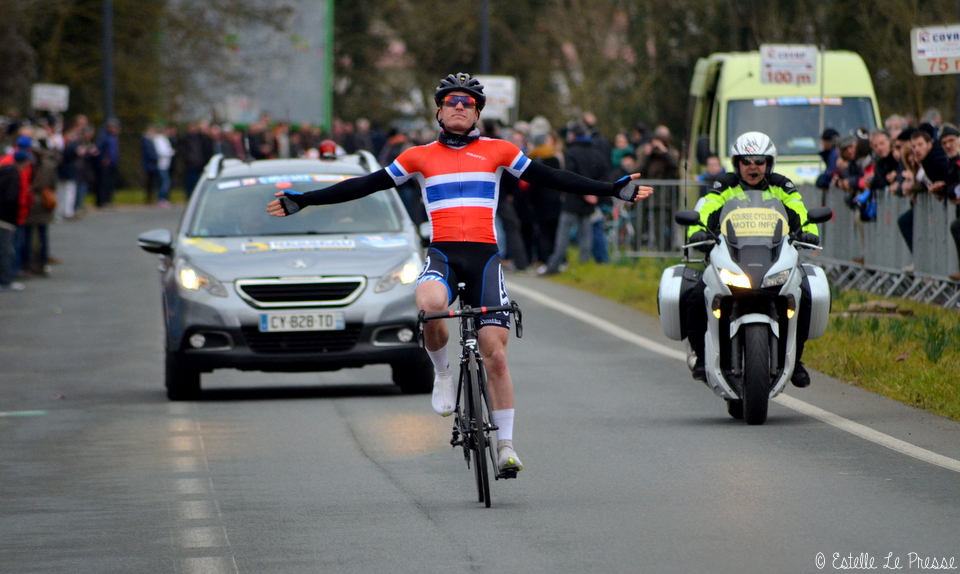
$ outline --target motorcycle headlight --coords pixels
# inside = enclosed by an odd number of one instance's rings
[[[418,256],[413,256],[406,262],[383,275],[377,283],[374,290],[377,293],[388,291],[398,284],[410,284],[416,281],[421,269],[422,264]]]
[[[180,259],[177,264],[177,278],[179,283],[183,288],[194,291],[202,289],[214,296],[221,297],[228,297],[227,291],[223,284],[215,278],[205,273],[196,267],[188,263],[184,260]]]
[[[788,269],[766,277],[762,280],[761,288],[781,286],[786,283],[790,275],[790,270]]]
[[[748,289],[751,288],[750,280],[746,275],[734,273],[726,269],[721,268],[719,272],[720,279],[725,284],[735,287]]]

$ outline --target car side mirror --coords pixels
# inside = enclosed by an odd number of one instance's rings
[[[431,235],[431,225],[429,221],[425,221],[419,225],[418,229],[421,239],[421,246],[425,248],[430,244],[432,238]]]
[[[162,255],[171,255],[173,238],[171,232],[165,229],[156,229],[141,234],[138,238],[138,244],[140,248],[150,253],[154,253]]]

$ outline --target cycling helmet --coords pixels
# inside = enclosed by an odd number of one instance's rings
[[[443,99],[448,93],[456,91],[463,91],[473,96],[477,101],[477,110],[481,111],[485,104],[486,99],[483,90],[484,86],[476,79],[469,74],[461,72],[456,74],[450,74],[441,81],[435,92],[435,101],[437,106],[440,107]]]
[[[768,175],[772,173],[776,159],[777,153],[776,147],[768,136],[759,132],[747,132],[738,137],[731,149],[731,157],[735,174],[740,177],[740,158],[747,156],[763,156],[767,158],[766,173]]]

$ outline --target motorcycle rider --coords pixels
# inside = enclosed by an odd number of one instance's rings
[[[819,238],[816,224],[807,222],[807,212],[800,194],[790,179],[773,171],[777,152],[773,143],[767,135],[759,132],[747,132],[737,138],[732,148],[733,173],[718,174],[712,186],[697,206],[701,224],[688,227],[688,242],[692,243],[711,240],[711,236],[707,229],[719,234],[721,209],[726,201],[744,190],[762,190],[781,200],[786,208],[791,233],[798,231],[797,241],[819,246]],[[704,339],[707,328],[707,312],[704,303],[705,284],[702,279],[689,291],[681,302],[686,313],[687,333],[688,339],[696,355],[693,378],[705,381],[704,354]],[[804,277],[801,288],[801,297],[797,329],[796,360],[791,382],[799,388],[810,385],[810,377],[800,360],[809,331],[812,302],[808,280]],[[712,248],[712,242],[696,247],[705,252]]]

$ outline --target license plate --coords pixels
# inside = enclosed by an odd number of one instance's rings
[[[346,329],[343,312],[278,312],[260,314],[260,332],[320,331]]]

